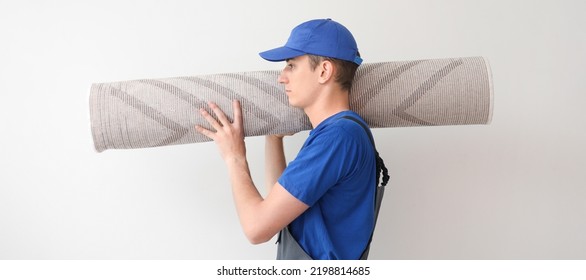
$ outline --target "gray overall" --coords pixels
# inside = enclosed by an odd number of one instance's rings
[[[303,249],[291,234],[288,227],[288,226],[281,230],[277,241],[278,245],[277,256],[277,260],[313,260]],[[376,184],[375,203],[374,207],[375,213],[375,219],[374,226],[376,225],[385,187],[389,179],[388,171],[378,153],[376,149],[372,135],[364,124],[358,120],[350,116],[345,116],[341,118],[349,119],[361,125],[367,133],[375,150],[377,175]],[[366,260],[368,257],[370,245],[372,241],[372,237],[374,233],[374,227],[373,228],[370,239],[359,260]],[[383,181],[379,187],[379,178],[381,171],[383,176]]]

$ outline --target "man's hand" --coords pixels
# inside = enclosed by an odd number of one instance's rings
[[[209,102],[208,104],[210,108],[218,118],[219,122],[214,119],[204,108],[200,109],[200,113],[213,128],[214,128],[215,132],[204,128],[198,125],[196,127],[198,132],[214,140],[220,151],[221,156],[227,164],[233,161],[246,160],[246,149],[244,139],[244,133],[242,113],[240,103],[239,101],[235,100],[233,102],[234,121],[230,122],[225,114],[214,102]]]

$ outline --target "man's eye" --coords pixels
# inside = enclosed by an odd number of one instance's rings
[[[289,64],[286,66],[292,69],[293,67],[293,65],[291,64]]]

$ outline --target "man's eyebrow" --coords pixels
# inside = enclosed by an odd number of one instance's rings
[[[286,63],[287,62],[295,60],[295,58],[288,58],[290,59],[286,59]]]

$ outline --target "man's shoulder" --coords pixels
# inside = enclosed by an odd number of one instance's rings
[[[365,132],[362,126],[367,124],[364,121],[359,115],[352,111],[344,111],[331,116],[318,126],[318,128],[313,131],[310,138],[331,141],[340,142],[345,140],[354,142],[356,141],[360,141],[362,136]]]
[[[337,117],[335,121],[332,126],[332,129],[343,131],[344,134],[348,134],[350,136],[359,136],[365,133],[368,128],[366,123],[359,115],[355,113],[350,111],[350,112],[344,114]]]

